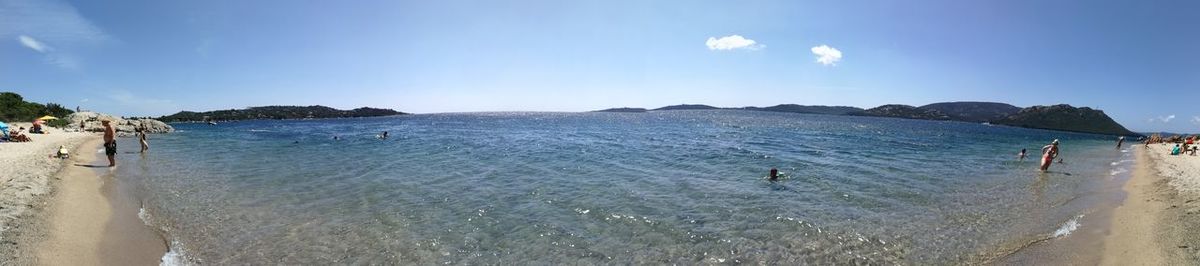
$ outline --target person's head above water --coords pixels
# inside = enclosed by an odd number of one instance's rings
[[[1057,145],[1059,144],[1059,140],[1058,139],[1054,139],[1051,144],[1052,145],[1058,146]]]

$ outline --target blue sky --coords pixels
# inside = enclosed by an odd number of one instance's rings
[[[419,113],[477,111],[583,111],[622,106],[651,108],[680,103],[703,103],[720,106],[764,106],[786,103],[871,107],[892,103],[919,105],[943,101],[976,100],[1005,102],[1020,106],[1063,103],[1100,108],[1133,130],[1200,131],[1200,86],[1200,1],[484,1],[108,1],[0,0],[0,90],[18,92],[31,100],[133,116],[265,105],[326,105],[341,108],[372,106]]]

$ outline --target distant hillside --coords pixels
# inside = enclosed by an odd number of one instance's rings
[[[935,120],[951,120],[950,116],[937,110],[925,109],[907,105],[893,104],[888,104],[858,112],[851,113],[848,115],[861,116],[891,117],[912,119]]]
[[[183,111],[172,115],[164,116],[157,119],[166,122],[180,122],[214,120],[224,121],[229,120],[274,119],[333,118],[366,117],[396,115],[406,114],[390,109],[383,109],[364,107],[351,110],[340,110],[324,106],[266,106],[262,107],[254,107],[238,110],[223,110],[204,112],[197,112]]]
[[[722,109],[720,108],[707,105],[691,104],[682,104],[680,105],[675,105],[667,106],[655,109],[652,110],[656,111],[677,110],[703,110]]]
[[[780,112],[817,114],[842,115],[864,111],[864,109],[855,107],[841,106],[811,106],[792,104],[781,104],[776,106],[766,107],[746,107],[741,109],[750,110]]]
[[[621,108],[613,108],[601,110],[593,111],[594,112],[627,112],[634,113],[647,112],[648,110],[644,108],[635,108],[623,107]]]
[[[1035,106],[1023,109],[1011,116],[993,121],[991,123],[1023,127],[1056,130],[1113,135],[1137,135],[1113,120],[1102,111],[1084,107],[1077,108],[1064,104],[1049,106]]]
[[[1051,106],[1036,106],[1023,109],[1009,104],[992,102],[943,102],[917,107],[907,105],[891,104],[868,109],[843,106],[811,106],[791,104],[784,104],[768,107],[720,108],[707,105],[693,104],[673,105],[655,109],[650,111],[675,110],[708,110],[721,109],[840,115],[886,117],[927,120],[946,120],[970,122],[985,122],[1022,127],[1091,133],[1135,136],[1139,134],[1130,131],[1114,121],[1101,111],[1085,107],[1077,108],[1063,104]],[[646,112],[645,108],[630,108],[626,107],[601,110],[595,112]]]
[[[971,122],[986,122],[1004,118],[1017,113],[1021,108],[1009,104],[990,102],[944,102],[931,104],[919,107],[920,109],[935,110],[949,116],[951,120]]]

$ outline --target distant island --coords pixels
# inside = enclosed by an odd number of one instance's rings
[[[684,104],[678,105],[667,106],[659,108],[653,110],[657,111],[672,110],[705,110],[722,109],[717,107],[707,105],[693,104]]]
[[[252,107],[238,110],[234,109],[203,112],[182,111],[175,114],[160,117],[158,120],[165,122],[223,121],[265,119],[305,119],[328,118],[374,117],[379,116],[401,115],[408,114],[390,109],[364,107],[351,110],[341,110],[325,106],[316,105],[312,106],[274,106]]]
[[[595,111],[593,112],[619,112],[634,113],[647,112],[648,110],[644,108],[633,108],[624,107],[620,108],[613,108]]]
[[[743,110],[796,113],[903,118],[908,119],[956,121],[1005,125],[1020,127],[1099,134],[1133,136],[1139,136],[1113,120],[1100,110],[1084,107],[1078,108],[1064,104],[1049,106],[1035,106],[1023,108],[1004,103],[986,102],[971,102],[941,102],[918,107],[908,105],[890,104],[868,109],[844,106],[816,106],[789,104],[784,104],[768,107],[723,108],[698,104],[673,105],[650,110],[642,108],[617,108],[601,110],[595,112],[633,112],[687,110]]]
[[[863,111],[861,108],[844,106],[810,106],[791,104],[781,104],[776,106],[764,107],[744,107],[740,109],[749,110],[780,112],[803,113],[818,114],[841,115]]]

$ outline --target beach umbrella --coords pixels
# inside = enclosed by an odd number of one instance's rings
[[[55,120],[60,118],[58,118],[53,116],[47,115],[42,117],[41,117],[36,120]]]

